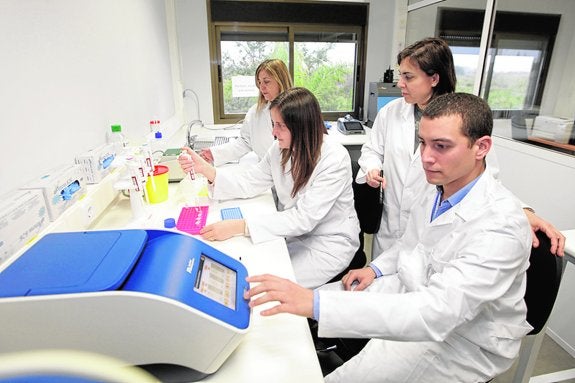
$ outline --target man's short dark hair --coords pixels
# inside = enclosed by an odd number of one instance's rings
[[[440,117],[454,115],[459,115],[462,120],[462,133],[469,138],[471,144],[479,138],[487,135],[491,137],[493,126],[493,119],[492,112],[488,104],[481,98],[471,94],[465,93],[449,93],[435,97],[431,100],[424,110],[422,116],[424,118],[434,119]]]

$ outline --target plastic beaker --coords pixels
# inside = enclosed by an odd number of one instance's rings
[[[145,185],[147,195],[150,203],[158,203],[166,201],[168,198],[168,183],[169,179],[168,174],[168,167],[161,165],[157,165],[154,167],[153,180],[151,176],[148,176],[147,181]]]

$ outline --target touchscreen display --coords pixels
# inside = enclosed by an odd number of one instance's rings
[[[213,260],[201,253],[199,267],[195,282],[194,291],[211,299],[231,309],[235,310],[236,288],[236,272],[220,263]]]
[[[351,131],[362,131],[363,129],[361,122],[357,121],[346,121],[344,123],[346,130]]]

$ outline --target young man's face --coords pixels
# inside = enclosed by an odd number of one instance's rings
[[[491,146],[491,138],[487,136],[482,137],[470,146],[468,137],[464,136],[461,129],[462,121],[459,115],[451,115],[430,119],[425,117],[421,118],[419,134],[421,142],[420,148],[423,167],[428,182],[435,185],[442,185],[444,190],[443,198],[447,198],[481,174],[484,168],[483,159]]]

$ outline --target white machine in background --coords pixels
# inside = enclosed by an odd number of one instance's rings
[[[394,99],[402,97],[401,93],[401,89],[397,87],[397,83],[393,83],[393,74],[387,73],[388,79],[384,82],[369,82],[369,94],[366,125],[371,128],[380,109]]]
[[[239,344],[249,327],[251,309],[242,295],[247,287],[247,271],[241,262],[222,253],[192,236],[165,230],[114,230],[47,234],[0,273],[0,353],[34,350],[65,349],[93,352],[114,357],[143,368],[165,382],[187,382],[197,380],[217,371]]]
[[[574,123],[574,119],[569,119],[547,116],[537,116],[534,121],[532,133],[532,136],[565,144],[569,143],[572,133]]]
[[[364,131],[363,125],[360,121],[353,118],[349,115],[344,116],[346,117],[338,118],[337,123],[337,128],[339,132],[345,135],[354,134],[365,134],[365,129]]]

